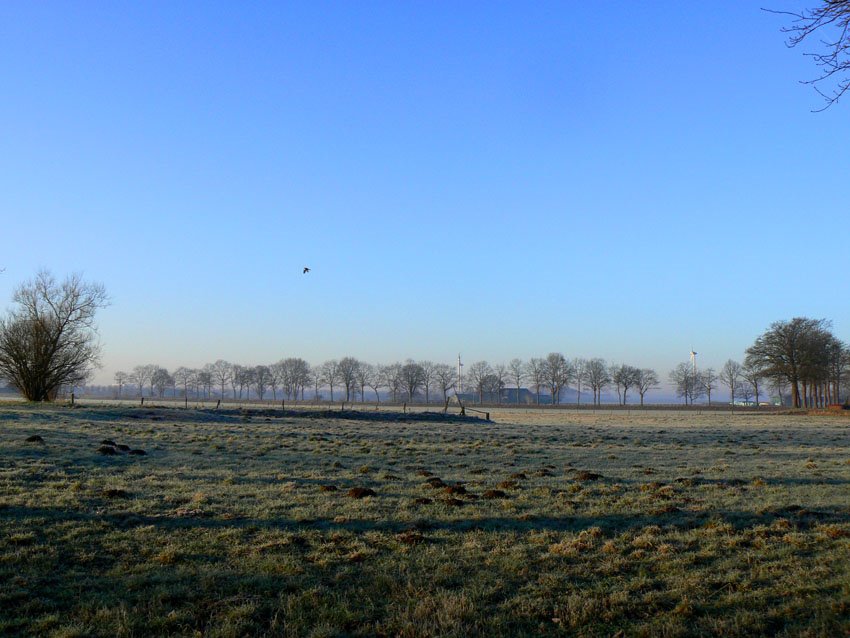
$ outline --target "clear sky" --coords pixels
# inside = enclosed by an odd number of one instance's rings
[[[43,266],[59,276],[75,271],[106,285],[114,303],[99,315],[105,362],[95,381],[109,384],[115,371],[144,363],[196,366],[221,358],[252,365],[298,355],[312,362],[349,355],[377,363],[408,358],[499,362],[556,352],[657,368],[662,378],[694,348],[705,367],[738,357],[772,321],[801,315],[832,319],[839,338],[850,338],[850,310],[846,289],[850,102],[819,113],[820,97],[799,82],[817,74],[803,50],[787,50],[780,29],[790,19],[760,11],[761,2],[572,2],[8,2],[0,4],[0,267],[0,307],[11,302],[12,289]],[[775,0],[777,10],[810,4]]]

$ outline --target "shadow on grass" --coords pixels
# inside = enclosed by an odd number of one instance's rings
[[[422,514],[413,521],[370,520],[366,519],[349,520],[319,519],[297,520],[282,518],[258,518],[240,517],[228,518],[200,513],[196,515],[159,514],[149,515],[126,512],[100,513],[44,507],[7,506],[0,509],[3,518],[9,521],[23,521],[27,519],[46,519],[53,524],[60,522],[95,522],[109,524],[118,530],[151,525],[169,530],[188,529],[270,529],[300,531],[309,530],[398,533],[414,527],[438,531],[498,531],[519,532],[542,531],[579,531],[592,527],[600,527],[604,532],[621,533],[641,529],[649,525],[659,525],[687,530],[703,526],[708,522],[729,524],[736,532],[758,526],[768,526],[779,519],[789,519],[801,532],[821,523],[850,523],[850,510],[835,508],[811,510],[795,505],[758,512],[738,510],[716,510],[708,512],[693,512],[681,511],[655,515],[649,514],[624,515],[539,517],[524,519],[504,517],[472,517],[465,519],[443,520],[429,517],[426,509],[447,507],[438,501],[422,508]]]

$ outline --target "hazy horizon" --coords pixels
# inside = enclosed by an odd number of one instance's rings
[[[115,371],[143,364],[198,367],[219,358],[254,366],[297,355],[313,363],[349,355],[377,364],[406,359],[497,363],[557,352],[653,368],[662,380],[695,349],[701,369],[737,359],[772,322],[802,316],[831,319],[837,337],[847,339],[850,311],[834,278],[847,263],[835,240],[846,220],[844,194],[850,150],[846,103],[812,114],[823,103],[812,89],[799,83],[819,74],[803,49],[787,49],[780,29],[791,20],[751,5],[660,2],[643,5],[613,1],[588,5],[557,3],[313,3],[258,6],[211,2],[206,5],[17,3],[0,7],[4,81],[0,85],[5,152],[0,158],[0,202],[5,220],[0,261],[0,309],[11,306],[12,290],[41,268],[103,282],[113,302],[98,315],[105,363],[93,383],[110,385]],[[772,9],[795,10],[805,3],[781,2]]]

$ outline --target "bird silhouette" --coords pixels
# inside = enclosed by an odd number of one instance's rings
[[[303,269],[303,273],[301,274],[305,274],[309,272],[310,272],[311,269],[308,267],[304,267]]]

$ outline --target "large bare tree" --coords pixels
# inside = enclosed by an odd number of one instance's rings
[[[0,378],[4,378],[27,399],[33,401],[53,400],[61,386],[72,386],[83,383],[100,363],[100,351],[94,319],[97,311],[110,303],[102,284],[84,282],[79,275],[71,275],[60,283],[47,271],[41,271],[31,280],[19,286],[12,295],[17,307],[0,320]]]
[[[745,362],[763,371],[766,377],[781,377],[787,381],[791,390],[793,407],[801,407],[806,403],[809,389],[816,382],[824,383],[824,369],[829,367],[830,345],[835,338],[829,331],[829,324],[826,320],[797,317],[787,321],[778,321],[773,323],[767,331],[757,338],[754,344],[747,349]]]
[[[826,103],[820,110],[824,110],[836,102],[850,87],[850,0],[822,0],[816,7],[795,12],[768,10],[772,12],[788,15],[793,18],[791,25],[781,30],[788,35],[787,46],[794,47],[814,40],[818,50],[804,55],[810,56],[820,70],[820,75],[802,83],[811,85],[824,99]]]

